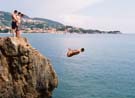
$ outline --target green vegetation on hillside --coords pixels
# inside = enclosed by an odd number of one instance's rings
[[[88,29],[88,30],[81,28],[70,26],[66,26],[61,23],[51,20],[42,18],[30,18],[29,16],[25,15],[22,22],[22,28],[23,32],[28,32],[30,33],[35,32],[39,33],[38,32],[63,32],[68,33],[66,32],[71,33],[81,33],[79,34],[84,33],[84,34],[86,33],[93,34],[97,33],[100,34],[104,33],[103,34],[107,33],[108,34],[118,34],[121,32],[119,31],[104,31],[96,30]],[[7,12],[0,11],[0,32],[8,32],[10,31],[11,21],[11,13]]]

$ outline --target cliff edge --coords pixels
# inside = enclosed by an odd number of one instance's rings
[[[1,37],[0,40],[0,98],[51,98],[52,94],[52,91],[57,87],[58,83],[58,79],[54,69],[53,68],[49,60],[41,54],[29,44],[26,38],[22,38],[6,37]]]

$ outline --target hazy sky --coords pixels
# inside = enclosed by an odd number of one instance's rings
[[[124,33],[135,33],[135,0],[0,0],[0,10],[3,11],[11,12],[15,9],[16,9],[22,12],[31,17],[40,17],[55,20],[60,22],[64,24],[82,27],[85,28],[95,29],[106,30],[119,30],[123,32]]]

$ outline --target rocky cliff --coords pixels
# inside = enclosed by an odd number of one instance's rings
[[[4,37],[1,37],[0,40],[0,98],[50,98],[52,95],[52,91],[57,87],[58,83],[58,79],[56,74],[49,60],[41,54],[29,44],[26,38],[5,37]]]

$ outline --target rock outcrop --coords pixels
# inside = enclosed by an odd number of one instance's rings
[[[29,44],[26,38],[22,38],[6,37],[1,37],[0,40],[0,98],[51,98],[52,94],[52,91],[57,87],[58,83],[58,79],[54,69],[53,68],[49,60],[41,54]]]

